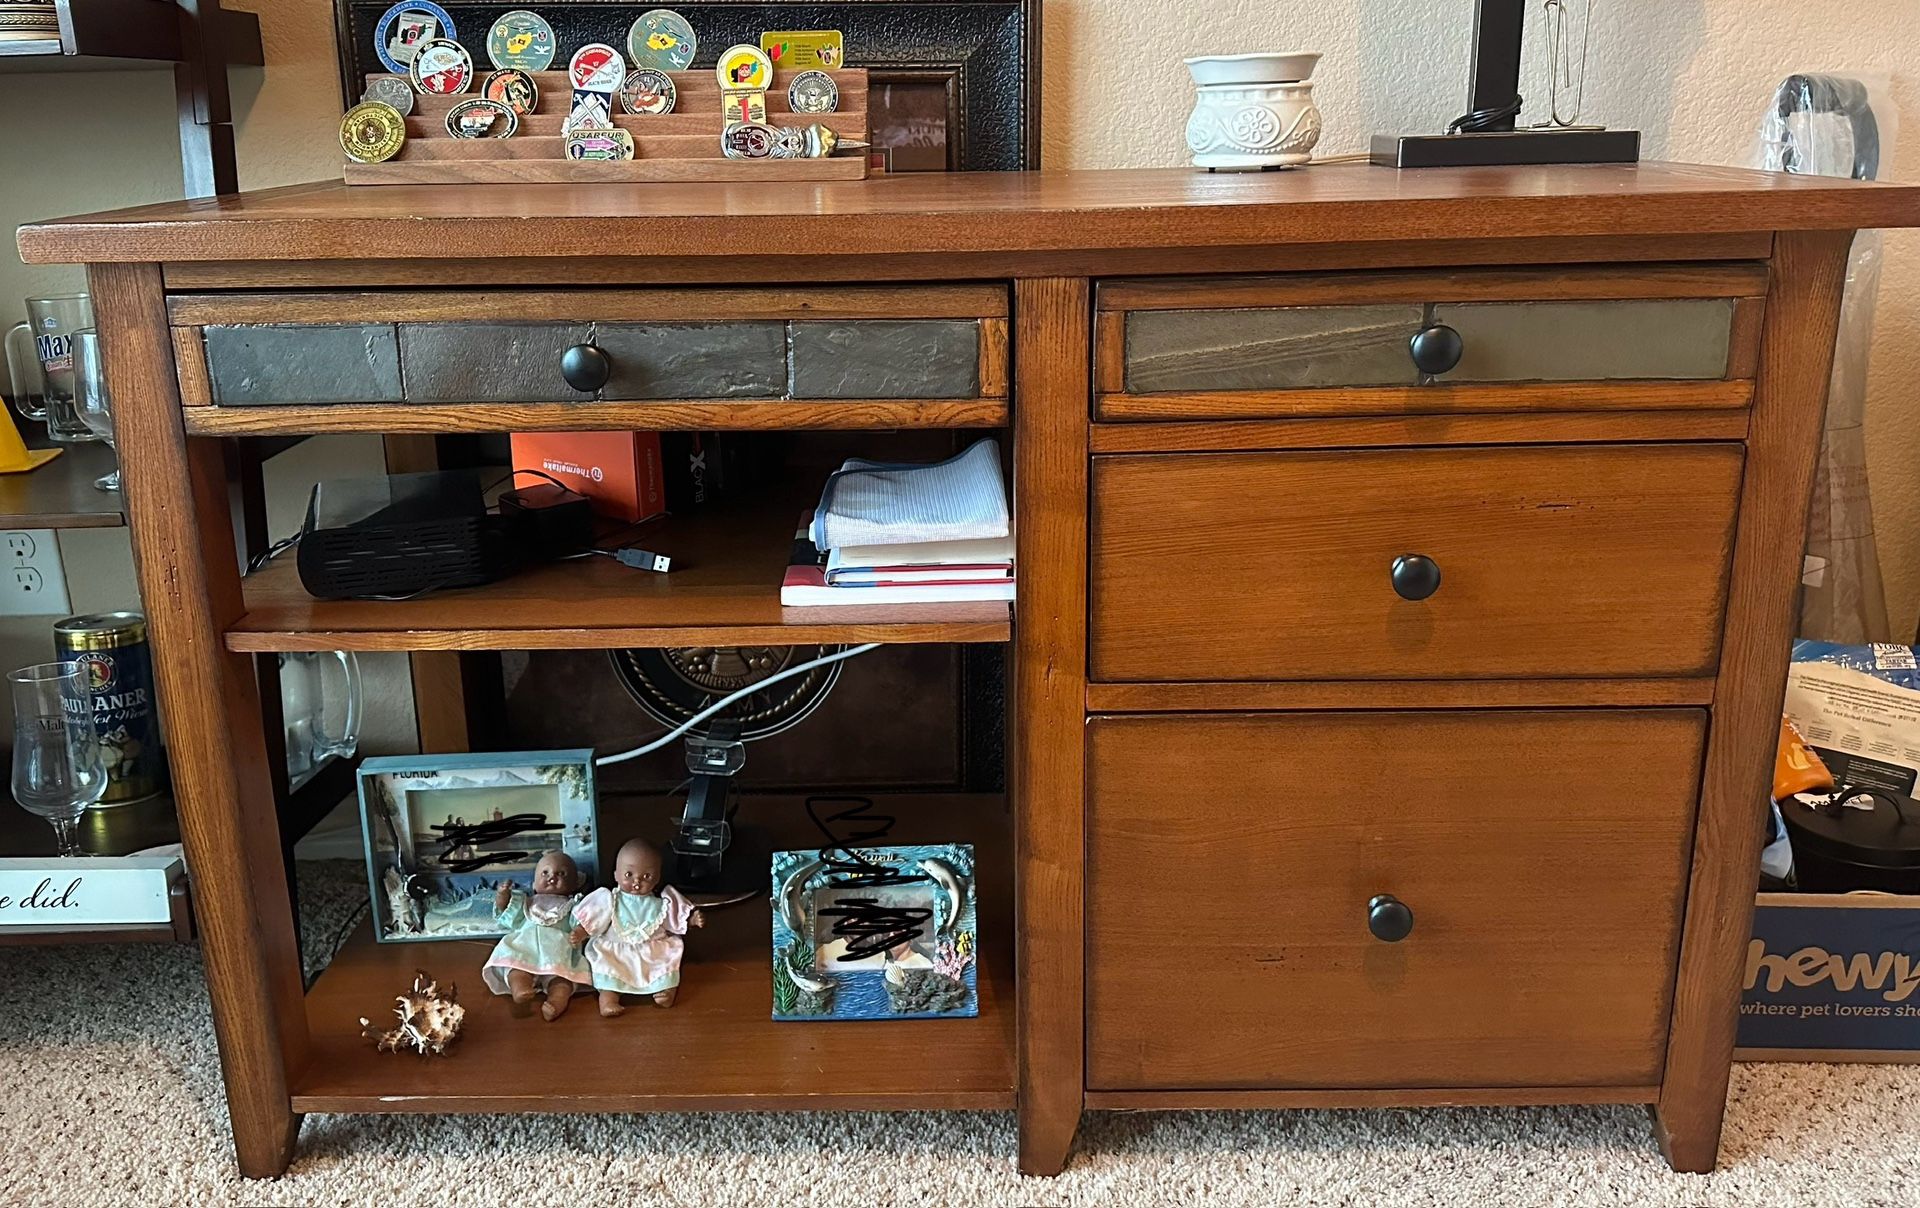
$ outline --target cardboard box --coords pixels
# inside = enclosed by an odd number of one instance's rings
[[[1920,1063],[1920,896],[1837,894],[1760,894],[1746,964],[1735,1057],[1746,1061]]]
[[[659,432],[560,432],[514,433],[511,437],[513,469],[543,472],[588,498],[597,514],[616,521],[637,522],[662,514],[667,508],[660,433]],[[535,481],[530,474],[518,478],[516,485],[524,487]]]

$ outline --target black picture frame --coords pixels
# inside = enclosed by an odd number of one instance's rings
[[[874,89],[944,90],[949,123],[944,130],[945,167],[950,171],[1033,170],[1040,166],[1041,0],[814,0],[802,3],[768,3],[762,0],[670,0],[665,4],[689,18],[700,40],[694,68],[711,67],[719,51],[737,42],[757,42],[760,31],[776,29],[839,29],[846,35],[849,65],[869,68]],[[538,12],[552,24],[563,55],[594,40],[624,47],[627,28],[643,12],[663,5],[602,0],[557,0],[547,3],[468,3],[440,0],[469,49],[484,63],[484,33],[501,14],[522,7]],[[385,71],[374,50],[374,30],[393,0],[334,0],[343,107],[359,99],[365,75]],[[887,132],[876,122],[876,144],[882,144]]]

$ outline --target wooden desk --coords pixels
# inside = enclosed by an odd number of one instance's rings
[[[1647,1102],[1676,1168],[1715,1164],[1806,510],[1851,230],[1920,223],[1920,190],[1713,168],[1648,166],[1406,172],[1354,166],[1254,177],[1152,171],[926,176],[801,186],[295,188],[34,225],[19,234],[27,262],[88,262],[116,399],[134,537],[149,610],[241,1169],[258,1176],[286,1168],[303,1110],[409,1111],[1018,1106],[1023,1170],[1058,1171],[1085,1108]],[[1021,597],[1013,610],[1009,856],[991,909],[1014,907],[1016,962],[997,973],[959,1065],[796,1080],[807,1029],[756,1022],[708,1075],[692,1064],[656,1089],[596,1080],[590,1094],[545,1098],[495,1090],[483,1054],[511,1058],[509,1041],[476,1033],[468,1056],[415,1065],[345,1042],[341,1013],[391,980],[391,954],[355,949],[305,997],[284,898],[250,652],[329,646],[429,650],[560,644],[1005,640],[1007,619],[975,608],[833,616],[771,605],[769,537],[743,529],[698,576],[626,590],[569,567],[413,604],[313,605],[272,571],[242,585],[216,436],[677,426],[1002,428],[1012,444]],[[580,397],[562,384],[551,351],[580,324],[641,351],[646,317],[701,318],[753,347],[758,324],[787,325],[777,368],[729,353],[750,397],[720,397],[697,374]],[[874,356],[866,386],[802,371],[807,325],[904,323],[945,359]],[[757,977],[718,974],[675,1009],[677,1034],[696,1046],[760,1007]],[[257,324],[296,341],[275,384],[233,376]],[[627,1020],[569,1019],[539,1045],[588,1062]],[[889,1050],[937,1052],[940,1021],[849,1025]],[[344,330],[394,360],[350,381],[319,351]],[[841,346],[886,349],[888,329],[853,327]],[[836,1032],[820,1057],[861,1051],[868,1037]]]

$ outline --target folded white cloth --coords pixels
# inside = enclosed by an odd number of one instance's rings
[[[876,545],[1007,537],[1010,533],[1009,509],[996,440],[981,439],[958,456],[935,464],[901,465],[851,458],[827,481],[815,514],[812,536],[817,547],[828,550],[854,545]]]

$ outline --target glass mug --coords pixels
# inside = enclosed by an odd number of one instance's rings
[[[330,758],[349,758],[356,752],[362,707],[362,684],[356,656],[350,652],[284,652],[278,657],[289,786],[297,790],[313,778]],[[329,694],[326,682],[326,664],[337,658],[345,679],[338,696],[344,699],[344,714],[338,734],[329,734],[326,717]]]
[[[79,294],[26,300],[28,321],[16,324],[8,333],[5,344],[9,382],[22,416],[46,422],[49,438],[57,442],[74,443],[97,439],[76,409],[74,401],[73,342],[74,333],[95,326],[89,295]],[[33,340],[33,359],[18,355],[19,337],[24,332]],[[33,390],[36,369],[40,381],[44,383],[43,401],[37,406],[28,399],[43,392]]]

